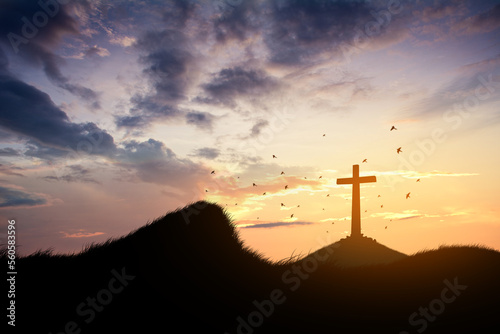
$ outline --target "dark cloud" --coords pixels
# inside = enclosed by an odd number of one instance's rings
[[[266,120],[260,120],[256,122],[252,128],[251,128],[249,137],[255,137],[259,136],[263,128],[264,128],[269,125],[269,122]]]
[[[59,109],[47,95],[36,88],[21,81],[8,74],[0,74],[0,123],[2,127],[11,132],[19,134],[35,140],[40,145],[61,151],[73,151],[90,154],[109,155],[116,149],[112,136],[92,122],[84,123],[75,123],[71,122],[65,112]]]
[[[186,42],[187,38],[181,30],[166,29],[161,31],[148,31],[137,40],[135,47],[142,54],[139,60],[144,66],[143,72],[151,84],[153,90],[145,94],[136,94],[131,99],[132,107],[127,115],[116,116],[116,124],[120,127],[147,127],[152,121],[175,119],[185,116],[185,112],[179,110],[177,104],[186,99],[185,93],[191,82],[190,74],[191,68],[194,64],[194,59],[187,50]]]
[[[295,222],[274,222],[257,224],[253,225],[243,226],[240,228],[267,228],[284,227],[288,227],[304,225],[311,225],[315,223],[309,222],[303,222],[297,221]]]
[[[247,70],[240,67],[223,69],[214,75],[212,79],[209,83],[202,85],[203,90],[211,97],[207,101],[217,102],[231,107],[235,107],[235,99],[242,97],[256,97],[267,93],[279,87],[277,79],[266,75],[262,70]]]
[[[78,22],[69,13],[69,7],[74,6],[82,6],[83,2],[71,2],[66,5],[60,5],[56,0],[52,6],[40,6],[47,3],[45,1],[27,0],[8,0],[3,3],[3,10],[0,10],[0,42],[13,51],[16,56],[20,56],[29,63],[42,68],[49,79],[58,86],[79,97],[95,109],[100,108],[98,93],[89,88],[71,82],[69,78],[63,75],[59,68],[65,61],[52,51],[60,42],[65,35],[69,34],[78,35]]]
[[[496,4],[496,5],[489,9],[483,12],[473,16],[467,18],[456,23],[453,28],[457,32],[463,34],[473,34],[489,32],[494,30],[500,28],[500,4]]]
[[[204,148],[202,148],[195,150],[194,154],[191,155],[194,156],[203,158],[207,159],[212,160],[216,158],[220,155],[220,150],[218,149],[206,147]]]
[[[31,194],[17,189],[0,186],[0,208],[15,207],[28,207],[42,205],[47,204],[47,199],[35,194]]]
[[[258,9],[258,1],[250,0],[225,0],[216,2],[221,5],[218,7],[219,15],[213,22],[216,39],[220,42],[225,42],[232,39],[240,40],[244,40],[254,32],[258,31],[261,25],[258,23],[258,19],[262,13]]]
[[[44,180],[49,181],[58,181],[71,182],[92,183],[99,184],[101,183],[91,177],[91,171],[88,169],[80,165],[72,165],[65,168],[65,174],[58,176],[51,176],[53,175],[43,177]]]
[[[215,120],[215,116],[207,112],[200,112],[192,111],[194,112],[189,112],[185,115],[187,124],[191,124],[194,125],[199,128],[205,130],[212,130],[214,121]]]
[[[0,156],[19,156],[20,154],[20,152],[12,148],[1,148],[0,151]]]
[[[13,176],[19,176],[23,177],[24,175],[20,173],[16,172],[22,170],[23,170],[23,168],[10,165],[9,166],[2,164],[0,164],[0,173],[3,174]]]
[[[144,182],[160,184],[164,184],[190,191],[198,188],[197,185],[201,177],[208,175],[208,170],[202,166],[187,159],[178,158],[172,150],[168,148],[161,142],[150,138],[148,141],[140,142],[134,140],[124,143],[124,148],[122,148],[117,156],[118,166],[125,168],[132,172],[137,179]]]
[[[351,42],[356,34],[356,28],[374,20],[370,13],[370,7],[366,2],[356,1],[335,1],[313,0],[308,1],[293,0],[289,1],[277,1],[272,14],[272,26],[265,32],[264,39],[267,46],[271,53],[270,58],[272,62],[289,65],[305,63],[327,51],[335,50],[344,42]]]

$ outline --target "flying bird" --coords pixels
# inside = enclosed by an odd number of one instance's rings
[[[278,157],[273,154],[274,155],[271,157],[276,158]]]
[[[288,185],[285,185],[285,189],[288,189]]]
[[[281,203],[281,206],[284,207],[285,206],[284,203]]]
[[[406,194],[406,199],[410,198],[410,193],[412,192],[410,192]]]
[[[280,175],[284,175],[285,174],[283,170]]]
[[[300,205],[297,205],[297,207],[300,207]]]
[[[416,180],[416,182],[420,182],[420,178]]]
[[[367,163],[367,159],[365,159],[361,162],[363,163]]]
[[[266,192],[264,192],[263,195],[266,195]]]
[[[254,187],[257,186],[254,182],[253,185]]]
[[[399,147],[397,150],[397,152],[398,154],[402,152],[402,147]]]
[[[331,223],[334,224],[334,222]]]
[[[207,188],[205,191],[206,192],[208,192]]]
[[[294,216],[294,214],[291,214],[290,218],[293,218]]]
[[[383,208],[383,205],[381,205],[381,208]]]
[[[322,179],[322,176],[319,176],[319,179]]]
[[[325,135],[327,134],[323,134],[323,137],[327,136]]]
[[[327,194],[326,197],[330,197],[330,194]]]
[[[387,229],[387,226],[385,226],[385,229]]]
[[[211,170],[211,174],[215,174],[215,173],[214,169],[212,172]]]
[[[391,131],[396,130],[398,129],[394,126],[392,126],[390,130]]]
[[[376,196],[379,197],[381,197],[381,195]]]

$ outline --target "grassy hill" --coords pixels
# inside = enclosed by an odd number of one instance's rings
[[[26,333],[144,333],[157,331],[195,333],[490,333],[499,328],[497,319],[500,314],[500,252],[478,247],[448,247],[407,256],[368,239],[360,243],[344,239],[298,260],[276,263],[267,260],[243,244],[229,218],[218,205],[199,202],[165,216],[121,238],[92,246],[75,255],[54,255],[49,252],[39,252],[17,260],[16,304],[17,308],[16,330]],[[2,254],[4,269],[6,259]]]

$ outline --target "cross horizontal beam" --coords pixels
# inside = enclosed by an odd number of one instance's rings
[[[337,184],[354,184],[355,182],[358,183],[365,183],[376,182],[376,176],[363,176],[365,177],[351,178],[343,178],[337,179]]]

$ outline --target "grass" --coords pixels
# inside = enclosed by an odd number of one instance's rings
[[[400,253],[373,242],[368,243],[367,253],[379,251],[380,257],[362,266],[339,266],[338,260],[348,261],[349,247],[340,252],[328,254],[326,248],[303,257],[294,257],[278,262],[273,262],[245,246],[226,212],[214,203],[198,202],[149,223],[125,236],[88,246],[79,253],[67,255],[55,254],[50,250],[37,252],[17,260],[16,302],[17,330],[35,333],[60,333],[69,322],[84,333],[108,333],[112,332],[139,333],[151,331],[206,333],[396,333],[403,331],[414,333],[426,326],[425,333],[481,333],[498,327],[496,319],[500,313],[500,252],[477,246],[448,246],[407,256],[392,257]],[[447,281],[453,283],[455,279],[466,288],[431,321],[418,314],[420,307],[438,306]],[[133,279],[118,293],[111,293],[111,300],[106,299],[114,271],[119,273],[123,270]],[[94,310],[94,317],[90,320],[89,311],[83,315],[77,311],[79,305],[88,303],[94,297],[100,311]],[[415,311],[417,315],[410,324],[409,318]],[[384,256],[391,257],[390,261],[382,261]],[[4,251],[0,256],[6,262],[6,255]]]

